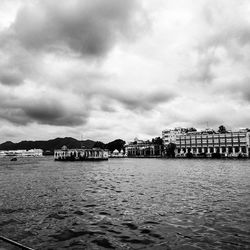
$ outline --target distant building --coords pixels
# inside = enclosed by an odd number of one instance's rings
[[[41,157],[43,154],[43,150],[41,149],[32,149],[28,150],[4,150],[0,151],[0,157]]]
[[[91,161],[98,160],[108,160],[108,152],[109,151],[98,148],[86,149],[82,148],[78,149],[69,149],[65,146],[64,146],[60,149],[58,149],[54,150],[54,159],[58,161],[84,161],[93,160]]]
[[[155,143],[149,141],[145,141],[139,140],[136,138],[135,138],[134,142],[131,142],[126,145],[125,146],[125,155],[127,155],[127,157],[142,157],[140,158],[149,157],[161,157],[162,155],[163,145]]]
[[[114,158],[122,158],[126,156],[124,153],[124,150],[122,149],[121,148],[120,153],[116,148],[112,153],[111,151],[109,157]]]
[[[241,130],[233,132],[220,133],[213,131],[215,130],[208,129],[199,132],[195,131],[191,132],[185,132],[185,130],[175,129],[171,130],[165,130],[162,132],[165,149],[169,143],[174,143],[176,146],[175,152],[177,157],[180,156],[192,156],[197,157],[201,156],[208,157],[218,156],[225,157],[249,157],[250,148],[250,132],[247,130]]]
[[[163,143],[164,145],[168,145],[170,143],[176,143],[176,139],[178,135],[179,136],[186,133],[186,129],[184,128],[176,128],[174,129],[167,129],[162,131],[162,135]]]

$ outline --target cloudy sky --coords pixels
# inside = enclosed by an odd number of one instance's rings
[[[107,142],[117,138],[128,140],[138,137],[143,139],[160,136],[163,129],[179,126],[193,126],[199,129],[207,126],[215,128],[222,124],[231,129],[250,127],[250,0],[244,0],[119,0],[0,0],[0,142],[10,140],[15,142],[26,139],[48,139],[67,136],[87,138]]]

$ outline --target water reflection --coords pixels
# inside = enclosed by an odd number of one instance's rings
[[[16,162],[1,162],[0,169],[0,226],[1,234],[37,249],[167,249],[250,249],[250,207],[250,172],[249,161],[211,160],[116,159],[112,159],[107,162],[54,162],[51,157],[42,160],[34,159],[26,159]]]

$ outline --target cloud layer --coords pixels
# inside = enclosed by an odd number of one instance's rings
[[[27,133],[33,139],[44,139],[56,136],[72,136],[79,137],[79,133],[89,138],[107,141],[119,137],[128,140],[136,136],[144,138],[160,135],[163,128],[176,126],[193,126],[201,128],[207,125],[215,127],[224,124],[230,128],[249,127],[250,119],[246,114],[250,112],[250,75],[249,71],[250,61],[250,3],[246,0],[210,0],[194,2],[190,0],[168,1],[101,0],[87,1],[83,0],[61,1],[3,0],[0,4],[0,77],[0,124],[2,140],[10,139],[14,140],[27,139]]]

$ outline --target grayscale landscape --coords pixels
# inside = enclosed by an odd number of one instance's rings
[[[134,249],[171,250],[250,249],[250,32],[250,2],[245,0],[22,0],[0,0],[0,250],[61,250]]]

